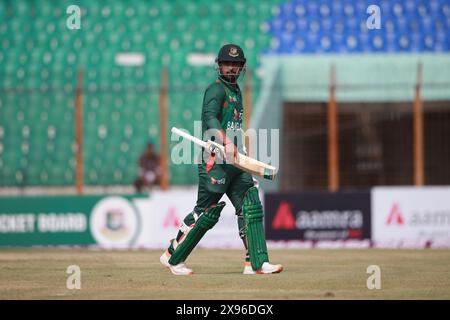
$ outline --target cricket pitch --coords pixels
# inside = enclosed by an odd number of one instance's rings
[[[196,249],[187,260],[187,265],[195,271],[193,276],[174,276],[158,262],[163,250],[125,250],[59,249],[31,248],[27,249],[0,249],[0,299],[111,299],[188,300],[192,299],[207,300],[279,299],[283,300],[316,299],[450,299],[450,250],[432,249],[417,250],[351,249],[334,250],[318,249],[301,250],[295,249],[274,249],[269,252],[271,262],[284,264],[284,270],[281,274],[269,275],[242,275],[244,250],[224,250]],[[72,265],[79,266],[81,289],[67,289],[67,268]],[[366,270],[373,264],[380,268],[381,289],[368,289],[367,281],[371,274]]]

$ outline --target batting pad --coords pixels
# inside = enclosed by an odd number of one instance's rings
[[[263,223],[263,218],[264,216],[261,203],[259,197],[258,191],[256,187],[251,187],[247,192],[244,198],[243,213],[245,223],[247,227],[247,233],[248,249],[250,257],[250,261],[253,269],[257,270],[261,268],[263,263],[269,261],[268,256]]]
[[[225,206],[225,202],[221,202],[216,205],[209,208],[203,213],[201,215],[195,223],[184,236],[182,240],[178,242],[178,245],[168,261],[172,265],[176,265],[182,262],[184,262],[189,255],[202,238],[206,232],[214,226],[218,222],[221,212]]]

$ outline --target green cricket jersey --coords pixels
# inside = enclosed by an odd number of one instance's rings
[[[212,84],[207,88],[204,96],[202,112],[202,135],[209,129],[222,129],[226,132],[232,130],[237,137],[234,142],[238,148],[239,152],[243,152],[242,136],[243,132],[242,128],[243,112],[243,108],[241,91],[238,85],[234,87],[226,83],[219,78],[216,82]]]

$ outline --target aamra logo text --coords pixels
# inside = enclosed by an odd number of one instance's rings
[[[386,223],[388,225],[396,224],[397,225],[402,225],[404,224],[404,220],[402,212],[400,211],[398,203],[394,203],[391,209],[387,218]]]
[[[176,212],[176,207],[172,207],[172,206],[168,209],[163,222],[163,228],[168,228],[172,227],[173,228],[178,229],[181,224]]]
[[[278,207],[276,213],[272,222],[272,228],[275,230],[285,229],[286,230],[291,230],[295,229],[296,225],[296,221],[293,213],[291,204],[285,201],[282,201]]]

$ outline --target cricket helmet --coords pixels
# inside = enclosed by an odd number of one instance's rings
[[[237,45],[233,44],[227,44],[222,46],[215,60],[216,64],[216,69],[218,73],[219,77],[225,81],[231,83],[236,83],[240,75],[244,75],[246,70],[246,59],[243,51],[241,47]],[[227,62],[235,62],[242,63],[242,67],[240,67],[236,74],[232,74],[229,73],[224,75],[221,71],[220,65]]]
[[[216,59],[217,64],[218,63],[225,62],[241,62],[245,64],[246,63],[246,59],[243,51],[242,48],[237,45],[233,44],[226,44],[221,48]]]

